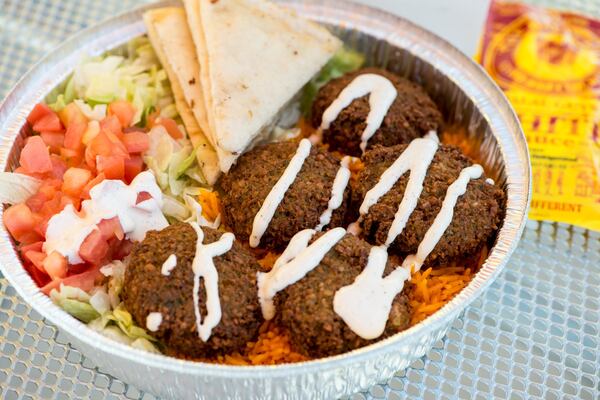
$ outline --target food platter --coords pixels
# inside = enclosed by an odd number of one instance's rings
[[[135,351],[116,344],[87,330],[41,295],[21,268],[13,251],[2,251],[4,273],[21,295],[46,317],[71,335],[73,344],[112,373],[154,393],[178,398],[198,392],[207,397],[262,395],[266,393],[302,398],[312,394],[327,397],[353,392],[389,377],[397,370],[407,367],[411,360],[424,354],[433,343],[444,335],[452,321],[498,274],[512,251],[523,228],[529,194],[529,173],[526,147],[515,117],[500,92],[475,65],[444,42],[404,21],[367,9],[352,6],[334,7],[329,2],[293,4],[300,13],[326,23],[358,29],[363,34],[350,30],[342,35],[350,45],[369,51],[370,62],[377,64],[386,63],[414,80],[432,83],[431,91],[452,100],[446,111],[468,129],[466,134],[479,143],[488,168],[502,172],[493,178],[507,185],[509,196],[508,214],[498,241],[487,262],[470,286],[446,307],[425,322],[388,340],[350,354],[291,366],[239,368],[184,362]],[[143,32],[139,10],[82,34],[67,44],[28,75],[8,98],[1,111],[0,120],[4,132],[9,134],[3,138],[3,163],[11,162],[12,141],[18,136],[24,115],[31,106],[62,80],[78,59],[80,47],[99,53]],[[394,51],[365,34],[386,39],[405,51]],[[3,246],[10,246],[7,232],[3,232]],[[161,375],[161,381],[155,383],[147,377]],[[301,392],[298,388],[311,388],[320,392]],[[434,79],[440,70],[448,79]],[[54,76],[56,80],[48,81],[46,76]],[[411,53],[419,54],[419,59],[412,57]],[[55,74],[47,74],[48,71],[61,71]]]

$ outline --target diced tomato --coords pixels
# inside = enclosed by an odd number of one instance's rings
[[[45,104],[43,103],[39,103],[35,105],[33,109],[30,113],[27,118],[27,122],[32,126],[38,121],[47,115],[48,115],[54,112]]]
[[[90,181],[88,183],[84,188],[81,196],[85,199],[89,199],[89,191],[95,186],[107,178],[105,176],[103,173],[99,173],[97,176]]]
[[[79,250],[79,254],[82,259],[89,263],[93,265],[98,265],[102,261],[103,261],[108,252],[109,248],[107,240],[103,236],[100,230],[94,230],[83,241]]]
[[[121,260],[130,254],[133,248],[133,244],[131,241],[127,240],[122,240],[117,247],[113,249],[112,259]]]
[[[124,232],[119,221],[118,217],[114,217],[114,218],[102,220],[97,226],[105,240],[110,240],[113,236],[120,240],[124,239]]]
[[[125,173],[124,159],[120,156],[108,156],[98,155],[96,159],[96,164],[98,172],[103,173],[106,177],[106,179],[124,179]]]
[[[125,182],[129,184],[143,169],[144,165],[142,157],[139,155],[132,155],[130,159],[126,159],[124,162],[124,167],[125,169],[124,174]]]
[[[77,210],[79,210],[81,204],[81,200],[79,196],[73,196],[63,195],[61,198],[61,209],[64,209],[67,205],[71,205]]]
[[[106,130],[106,134],[108,138],[113,145],[112,151],[111,155],[119,155],[124,157],[125,158],[129,158],[129,153],[122,140],[122,135],[119,137],[111,132]]]
[[[121,124],[119,120],[116,116],[112,115],[104,118],[100,123],[100,130],[112,133],[119,138],[123,135]]]
[[[43,262],[43,267],[47,274],[54,280],[63,278],[67,276],[67,270],[68,266],[67,259],[62,255],[56,251],[54,251],[48,255]]]
[[[58,132],[63,131],[64,128],[57,114],[52,111],[38,120],[34,123],[32,129],[37,132]]]
[[[65,160],[68,167],[80,166],[83,160],[84,155],[82,151],[74,150],[66,148],[60,148],[60,156]]]
[[[115,135],[108,131],[102,131],[95,137],[90,141],[88,148],[92,154],[96,156],[100,155],[105,156],[120,156],[123,158],[128,158],[129,154],[125,146]]]
[[[44,272],[43,272],[28,262],[23,263],[25,269],[29,274],[35,283],[41,288],[51,283],[51,278]]]
[[[68,125],[64,138],[64,147],[70,149],[80,151],[83,147],[83,141],[82,143],[83,136],[87,129],[88,125],[85,121],[81,122],[75,121]]]
[[[58,154],[60,152],[60,148],[64,145],[65,135],[61,132],[40,132],[40,136],[46,145],[50,148],[50,152]]]
[[[72,275],[67,277],[63,279],[57,279],[50,282],[41,288],[41,291],[46,294],[49,294],[51,290],[59,287],[61,283],[67,286],[78,287],[84,291],[88,292],[94,288],[95,282],[101,275],[100,270],[100,265],[93,267],[87,271],[76,275]]]
[[[84,145],[88,145],[100,132],[100,126],[98,122],[98,121],[93,120],[88,123],[81,140]]]
[[[33,173],[45,173],[51,171],[53,167],[48,149],[42,138],[39,136],[32,136],[27,141],[23,149],[22,149],[19,161],[21,166],[27,171]]]
[[[52,176],[56,179],[57,179],[61,180],[67,168],[66,162],[59,156],[55,154],[53,154],[49,157],[51,158],[52,168]]]
[[[4,222],[9,232],[17,241],[25,243],[31,243],[39,241],[41,239],[33,230],[36,225],[36,221],[32,212],[26,204],[18,204],[11,206],[5,210],[3,216]]]
[[[57,113],[59,117],[64,126],[68,128],[73,124],[87,124],[87,119],[78,106],[74,103],[70,103],[60,111]]]
[[[129,153],[140,153],[146,151],[149,147],[149,138],[147,134],[143,132],[132,132],[124,134],[123,138],[123,142],[126,148]]]
[[[123,128],[129,127],[131,124],[136,111],[135,107],[127,101],[123,100],[118,100],[109,104],[108,109],[108,115],[114,115],[119,119],[120,123]]]
[[[155,123],[158,124],[162,125],[167,131],[170,136],[175,139],[179,139],[184,137],[184,136],[180,130],[176,122],[172,119],[170,118],[160,117],[156,119]]]
[[[35,251],[42,252],[43,246],[44,241],[40,241],[29,244],[20,246],[20,250],[21,254],[24,254],[29,251]]]
[[[87,166],[88,167],[94,171],[96,170],[96,157],[91,147],[88,146],[85,150],[84,153],[84,159]]]
[[[24,253],[24,257],[28,260],[37,268],[41,271],[45,272],[44,268],[43,263],[46,257],[45,253],[41,251],[37,251],[31,250]]]
[[[62,192],[70,196],[79,197],[81,193],[87,184],[92,178],[92,174],[89,170],[81,168],[76,168],[72,167],[67,169],[63,177]]]
[[[136,200],[136,204],[138,204],[144,201],[151,199],[153,197],[147,192],[143,191],[139,193],[138,194]]]

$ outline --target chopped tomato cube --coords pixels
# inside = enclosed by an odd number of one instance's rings
[[[86,169],[72,167],[67,169],[63,177],[62,192],[70,196],[78,197],[92,177],[92,172]]]
[[[100,126],[98,122],[98,121],[93,120],[88,123],[81,140],[84,145],[88,145],[100,132]]]
[[[108,242],[103,236],[100,230],[94,230],[83,241],[79,250],[79,254],[82,259],[89,263],[93,265],[97,265],[101,263],[104,259],[109,249]]]
[[[66,162],[59,156],[54,154],[53,154],[49,157],[51,158],[52,168],[52,176],[56,179],[61,180],[67,168]]]
[[[53,168],[48,149],[42,138],[39,136],[33,136],[28,139],[26,144],[22,150],[19,161],[21,166],[28,172],[33,173],[41,173],[50,172]]]
[[[18,241],[32,243],[41,239],[38,235],[34,234],[32,235],[34,227],[36,226],[36,221],[32,212],[26,204],[17,204],[11,206],[4,211],[3,217],[5,225],[12,236]],[[31,240],[35,238],[38,240]]]
[[[143,132],[132,132],[124,134],[123,140],[122,140],[126,148],[129,153],[141,153],[149,149],[149,138],[147,134]]]
[[[67,106],[57,113],[59,118],[65,127],[69,127],[73,124],[87,124],[87,119],[83,113],[77,105],[73,102],[67,105]]]
[[[122,240],[117,247],[113,249],[112,259],[121,260],[130,254],[133,248],[133,244],[131,241],[127,240]]]
[[[43,103],[39,103],[35,105],[33,109],[30,113],[27,118],[27,122],[32,126],[38,121],[47,115],[53,113],[52,109],[48,108],[50,107]]]
[[[61,283],[67,286],[78,287],[84,291],[88,292],[94,288],[96,279],[101,276],[100,265],[98,265],[85,272],[74,275],[69,276],[63,279],[57,279],[50,282],[41,288],[41,291],[45,294],[49,294],[51,290],[59,287]]]
[[[51,152],[56,154],[60,153],[60,148],[64,145],[65,135],[61,132],[40,132],[40,136],[44,142],[49,148]]]
[[[114,217],[114,218],[102,220],[97,226],[105,240],[108,240],[115,237],[121,241],[124,237],[124,232],[119,221],[118,217]]]
[[[139,193],[138,194],[136,200],[136,204],[138,204],[144,201],[151,199],[153,197],[147,192],[143,191]]]
[[[24,252],[24,257],[28,260],[37,268],[42,272],[46,272],[43,266],[43,263],[47,256],[46,255],[43,251],[37,251],[31,250],[25,253]]]
[[[97,176],[90,181],[88,183],[83,190],[82,194],[82,198],[87,199],[89,199],[89,191],[95,186],[107,178],[105,176],[103,173],[99,173]]]
[[[119,119],[120,123],[123,128],[129,127],[131,124],[136,111],[135,107],[129,102],[124,100],[118,100],[109,104],[108,109],[108,115],[114,115]]]
[[[43,263],[43,267],[46,272],[53,280],[63,278],[67,276],[67,270],[68,266],[67,259],[62,255],[55,250],[44,259]]]
[[[20,246],[20,250],[21,254],[25,254],[29,251],[34,251],[43,252],[43,241],[39,241],[29,244]]]
[[[82,151],[65,148],[60,148],[60,156],[65,160],[68,167],[80,166],[83,160],[84,155]]]
[[[179,139],[184,137],[184,136],[180,130],[176,122],[172,119],[170,118],[160,117],[156,119],[155,124],[159,124],[163,126],[167,131],[170,136],[175,139]]]
[[[144,164],[141,155],[132,155],[130,159],[126,159],[124,162],[124,166],[125,170],[124,173],[125,183],[129,183],[143,170]]]
[[[76,150],[80,150],[83,148],[83,144],[82,140],[85,132],[88,127],[88,125],[85,121],[81,122],[75,121],[68,125],[64,138],[64,147],[69,149]]]
[[[104,118],[100,123],[100,130],[113,133],[116,136],[120,138],[123,133],[121,124],[119,119],[116,116],[112,115]]]
[[[124,179],[125,173],[124,158],[120,156],[107,156],[99,155],[96,160],[97,170],[106,176],[106,179]]]
[[[41,288],[51,283],[51,279],[48,275],[37,268],[30,263],[24,261],[23,265],[25,269],[29,274],[35,283]]]
[[[32,129],[37,132],[59,132],[64,130],[63,126],[57,114],[52,111],[38,120],[34,123]]]

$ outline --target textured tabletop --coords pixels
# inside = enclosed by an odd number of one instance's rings
[[[518,249],[501,276],[458,320],[443,341],[438,342],[427,355],[389,381],[373,387],[369,392],[355,394],[352,399],[374,398],[402,399],[406,398],[517,399],[539,398],[550,399],[600,399],[600,234],[562,225],[530,222]],[[21,300],[5,279],[0,274],[0,398],[5,399],[123,399],[151,399],[155,398],[101,371],[83,355],[69,345],[64,337]],[[132,0],[0,0],[0,97],[4,95],[22,74],[39,58],[77,30],[142,3]],[[569,7],[600,16],[600,0],[561,0],[553,3],[564,8]]]

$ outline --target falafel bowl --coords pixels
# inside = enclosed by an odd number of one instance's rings
[[[139,350],[206,365],[225,364],[244,366],[309,363],[356,353],[426,325],[458,299],[477,277],[486,280],[500,269],[485,270],[490,261],[507,255],[515,244],[503,245],[502,232],[518,239],[529,194],[513,195],[527,177],[528,165],[507,165],[506,148],[522,146],[521,138],[498,138],[493,128],[519,130],[509,109],[494,121],[483,119],[465,95],[448,98],[458,84],[447,78],[442,86],[438,69],[403,65],[410,53],[397,52],[397,64],[376,59],[371,46],[390,45],[373,40],[367,47],[352,42],[340,28],[321,26],[270,2],[224,1],[186,1],[180,6],[151,7],[137,14],[147,32],[115,48],[78,60],[73,72],[29,111],[2,176],[4,211],[2,220],[27,275],[52,302],[91,330]],[[321,11],[306,5],[296,7],[300,14]],[[255,43],[240,46],[240,35],[256,38]],[[231,27],[224,16],[235,16],[240,21]],[[246,63],[231,66],[242,55]]]

